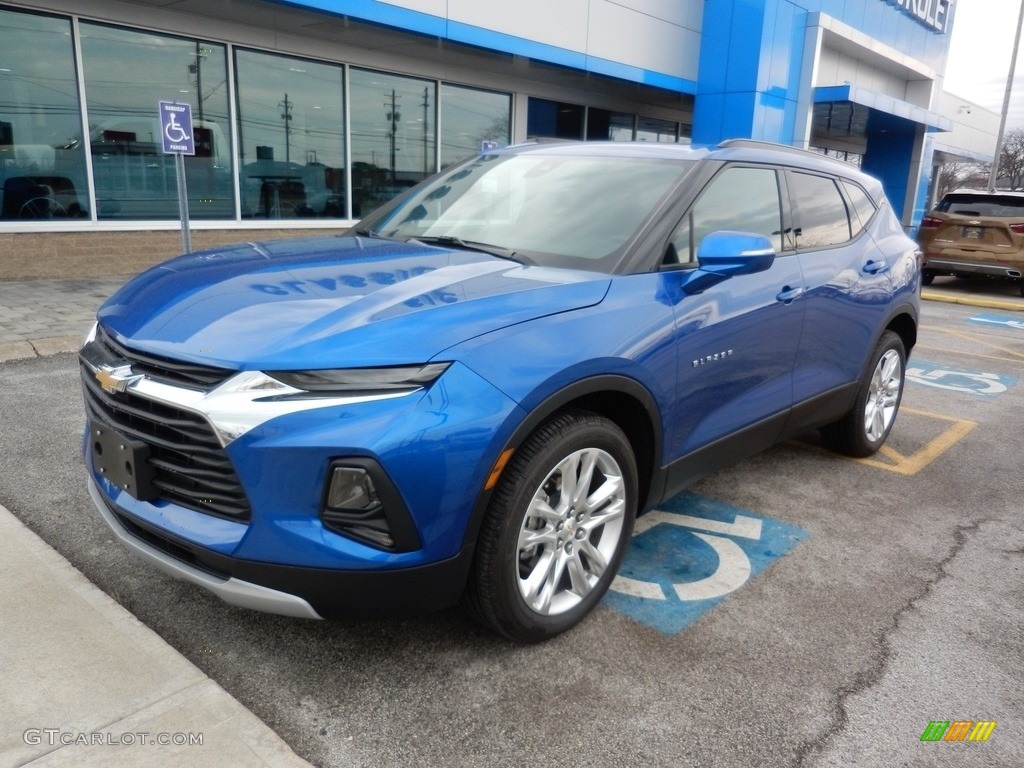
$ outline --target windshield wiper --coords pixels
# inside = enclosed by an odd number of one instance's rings
[[[368,228],[359,228],[350,230],[342,235],[343,236],[346,234],[364,237],[375,238],[379,238],[384,237],[377,232]]]
[[[419,236],[408,238],[406,242],[417,242],[421,243],[455,247],[460,249],[477,251],[519,263],[527,263],[525,257],[510,249],[495,245],[474,241],[469,241],[453,236],[447,235],[445,236]]]

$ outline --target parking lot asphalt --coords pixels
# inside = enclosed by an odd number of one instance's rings
[[[564,765],[851,766],[1018,766],[1024,763],[1024,600],[1024,532],[1020,512],[1019,412],[1024,404],[1024,331],[1014,295],[956,297],[963,304],[927,302],[903,407],[887,448],[871,460],[849,461],[820,450],[811,434],[705,479],[665,509],[667,524],[650,526],[630,551],[636,581],[661,582],[663,595],[633,614],[617,592],[579,629],[542,646],[516,647],[489,636],[455,611],[420,619],[382,623],[304,622],[230,608],[206,593],[153,571],[117,546],[87,500],[78,450],[82,418],[74,356],[41,350],[37,338],[81,338],[75,332],[6,340],[29,343],[0,364],[0,502],[40,538],[59,555],[160,637],[146,641],[186,661],[256,715],[287,743],[284,757],[323,766],[560,764]],[[0,642],[10,658],[28,658],[28,675],[0,674],[7,709],[0,718],[0,765],[117,764],[225,765],[208,744],[166,753],[134,745],[78,746],[25,757],[26,729],[104,729],[118,720],[91,721],[67,706],[48,713],[30,707],[40,689],[68,699],[82,679],[68,676],[68,668],[102,668],[74,649],[83,636],[73,616],[23,587],[38,557],[18,560],[21,581],[6,579]],[[921,742],[921,735],[933,721],[996,722],[987,742]],[[726,592],[700,602],[672,594],[714,577]],[[64,665],[25,649],[54,645],[72,648]],[[50,625],[14,620],[39,604],[51,609]],[[757,521],[757,538],[734,527],[743,519]],[[749,564],[724,579],[725,564]],[[5,545],[21,549],[25,540],[12,534]],[[48,566],[72,580],[74,570]],[[928,293],[945,290],[939,277]]]

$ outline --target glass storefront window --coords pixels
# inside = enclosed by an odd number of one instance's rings
[[[350,72],[350,86],[353,216],[359,218],[436,171],[435,152],[435,121],[436,87],[429,81],[352,68]]]
[[[587,140],[633,141],[634,114],[614,112],[598,108],[590,107],[587,112]]]
[[[491,145],[504,146],[510,143],[511,95],[443,84],[441,88],[441,163],[442,169]]]
[[[0,199],[0,220],[74,219],[88,216],[88,193],[77,81],[69,20],[0,9]]]
[[[163,155],[157,107],[159,100],[182,102],[191,104],[196,155],[184,157],[191,218],[235,218],[228,106],[226,54],[224,45],[82,22],[80,29],[98,219],[168,219],[179,217],[174,155]]]
[[[677,122],[640,116],[638,120],[636,140],[640,141],[662,143],[677,143]]]
[[[579,140],[583,138],[583,131],[585,107],[577,105],[530,97],[528,101],[527,134],[529,138],[543,137]]]
[[[237,88],[241,210],[243,218],[346,217],[343,99],[343,67],[284,56],[238,50],[235,55]]]

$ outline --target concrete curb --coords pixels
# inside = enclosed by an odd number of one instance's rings
[[[921,295],[922,299],[932,301],[1003,310],[1012,311],[1024,311],[1024,299],[1018,302],[1005,300],[971,297],[973,296],[954,295],[923,289]]]
[[[83,339],[82,335],[70,335],[66,336],[48,337],[38,339],[9,341],[0,342],[0,362],[46,356],[67,352],[75,352],[81,347]]]
[[[76,768],[154,765],[196,768],[203,766],[296,768],[308,765],[271,729],[167,643],[89,581],[65,559],[0,504],[0,540],[4,541],[5,556],[0,559],[0,616],[0,666],[5,705],[0,714],[0,766],[67,766]]]

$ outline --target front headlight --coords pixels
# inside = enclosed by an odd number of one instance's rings
[[[89,330],[84,337],[83,341],[82,346],[92,343],[95,339],[97,335],[98,329],[98,322],[94,321],[91,326]]]
[[[393,394],[408,392],[427,386],[440,377],[451,363],[445,362],[419,365],[371,368],[330,369],[302,371],[266,371],[267,375],[286,385],[303,391],[326,395],[330,394],[349,395],[387,392]]]

